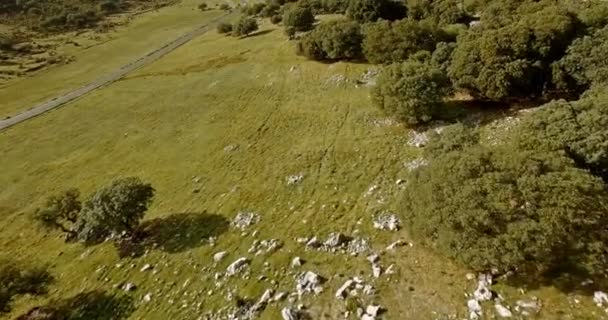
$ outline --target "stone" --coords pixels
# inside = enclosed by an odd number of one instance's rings
[[[348,293],[354,282],[353,280],[349,279],[336,291],[335,297],[339,299],[345,299],[348,295]]]
[[[372,273],[373,277],[378,278],[379,278],[382,272],[382,268],[379,265],[375,264],[373,265],[372,266]]]
[[[469,319],[479,319],[482,315],[482,308],[479,302],[480,301],[478,301],[474,299],[470,299],[469,301],[468,299],[467,305],[469,313]]]
[[[385,274],[390,275],[394,274],[395,273],[394,268],[394,264],[390,264],[392,265],[389,265],[385,271]]]
[[[146,302],[150,302],[152,298],[152,294],[151,293],[147,293],[143,298],[143,301]]]
[[[382,307],[378,305],[368,305],[366,308],[365,313],[373,317],[377,317],[381,311],[382,309]]]
[[[318,239],[317,237],[313,237],[306,242],[306,246],[312,248],[317,248],[321,246],[322,245]]]
[[[368,256],[367,259],[370,263],[374,264],[378,262],[380,259],[379,255],[375,254]]]
[[[375,317],[372,316],[367,314],[363,314],[360,318],[362,320],[375,320]]]
[[[274,294],[274,290],[272,289],[267,289],[262,295],[259,300],[258,303],[259,304],[264,304],[269,302],[273,295]]]
[[[370,284],[363,286],[363,293],[367,295],[371,295],[375,294],[375,290],[372,285],[368,285]]]
[[[517,300],[516,303],[515,310],[520,313],[524,315],[529,315],[534,314],[539,312],[541,307],[539,302],[536,300]]]
[[[303,293],[313,293],[317,294],[324,290],[320,286],[322,279],[319,275],[310,271],[301,274],[296,280],[296,291],[300,297]]]
[[[232,276],[240,272],[246,268],[249,264],[249,259],[245,258],[246,257],[241,257],[228,266],[226,270],[226,275],[228,276]]]
[[[324,243],[325,246],[332,248],[338,247],[342,245],[348,241],[348,238],[344,235],[340,233],[331,233],[328,238]]]
[[[496,313],[501,317],[504,318],[508,318],[512,317],[512,313],[510,310],[498,303],[496,303],[495,306]]]
[[[299,175],[291,175],[286,178],[287,184],[288,185],[292,185],[300,183],[304,178],[305,177],[301,174],[297,174]]]
[[[258,214],[253,212],[239,212],[235,217],[232,222],[232,226],[242,231],[244,230],[250,226],[258,222],[260,218]]]
[[[213,260],[216,262],[220,262],[227,254],[227,252],[225,251],[220,251],[222,252],[218,252],[213,255]]]
[[[296,268],[302,266],[304,262],[300,257],[294,257],[292,261],[291,262],[291,266],[292,268]]]
[[[381,230],[395,231],[399,230],[400,226],[400,220],[393,214],[383,214],[374,218],[373,224],[374,228]]]
[[[475,274],[473,273],[467,273],[465,276],[467,280],[474,280],[475,278]]]
[[[392,243],[388,246],[386,248],[387,251],[391,251],[397,248],[398,247],[404,246],[408,243],[407,242],[401,239],[398,240]]]
[[[480,282],[478,285],[477,289],[475,290],[473,294],[474,298],[478,301],[487,301],[492,299],[493,295],[492,291],[488,288],[484,282]]]
[[[410,147],[411,146],[419,148],[426,146],[429,140],[429,136],[426,132],[422,132],[412,131],[410,135],[409,139],[407,143]]]
[[[287,296],[287,293],[285,292],[277,292],[272,299],[272,300],[276,302],[284,300]]]
[[[608,304],[608,294],[604,293],[606,292],[599,291],[595,291],[594,294],[593,298],[594,304],[595,302],[598,307],[602,307],[604,304]]]
[[[302,311],[294,310],[294,309],[290,307],[286,307],[281,310],[281,315],[283,320],[299,320],[304,317],[301,316]]]
[[[126,283],[122,288],[123,290],[127,292],[132,291],[133,291],[138,287],[135,284],[131,283]]]

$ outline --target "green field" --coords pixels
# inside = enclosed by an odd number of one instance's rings
[[[211,31],[149,66],[113,84],[65,106],[0,133],[0,215],[0,247],[4,255],[48,265],[56,280],[47,296],[18,298],[8,319],[48,301],[98,289],[131,297],[134,311],[126,316],[130,319],[197,319],[206,312],[235,303],[224,300],[227,289],[256,300],[274,279],[279,290],[294,291],[295,281],[289,273],[289,262],[297,255],[308,261],[300,269],[314,271],[328,279],[322,295],[302,299],[315,319],[339,319],[346,307],[333,296],[337,288],[350,276],[361,276],[375,285],[378,295],[363,298],[364,302],[377,302],[388,309],[385,319],[466,319],[466,293],[472,293],[476,282],[465,280],[467,270],[415,244],[381,256],[383,266],[395,264],[396,274],[372,280],[369,262],[362,256],[306,251],[294,238],[317,236],[324,238],[332,231],[369,238],[374,249],[381,250],[398,238],[408,239],[407,232],[378,231],[372,228],[372,215],[396,209],[397,180],[408,178],[405,163],[417,157],[420,150],[407,145],[408,131],[381,114],[369,101],[369,88],[355,84],[370,65],[345,63],[325,64],[308,61],[294,54],[293,45],[283,34],[283,28],[263,22],[259,34],[242,39],[223,36]],[[91,247],[64,243],[58,233],[43,232],[28,218],[46,196],[69,187],[79,187],[85,195],[119,176],[140,176],[157,188],[156,199],[146,219],[162,223],[155,240],[160,246],[147,248],[143,257],[121,259],[110,242]],[[0,115],[7,115],[95,78],[96,73],[110,71],[167,39],[222,13],[193,11],[194,1],[185,1],[180,5],[137,17],[115,40],[76,54],[77,61],[16,82],[0,90]],[[543,307],[538,319],[598,319],[607,316],[583,294],[566,294],[553,287],[530,288],[522,293],[515,287],[498,284],[495,288],[510,306],[518,299],[540,298]],[[218,290],[212,275],[242,255],[252,258],[250,279],[232,278]],[[280,239],[286,244],[272,255],[253,256],[247,252],[253,241],[252,230],[260,230],[257,239]],[[237,212],[246,210],[258,212],[262,218],[246,236],[228,225]],[[261,315],[260,319],[280,319],[279,310],[289,302],[272,303]],[[131,281],[139,287],[127,295],[113,285]],[[212,254],[225,250],[230,254],[214,268]],[[286,177],[300,173],[305,178],[297,185],[287,185]],[[144,264],[152,264],[159,273],[139,271]],[[206,239],[211,236],[218,237],[214,247]],[[152,293],[152,302],[141,300],[148,293]],[[269,279],[259,281],[260,274]]]

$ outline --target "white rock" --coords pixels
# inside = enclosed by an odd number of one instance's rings
[[[503,318],[507,318],[512,317],[512,313],[510,310],[498,303],[496,305],[495,303],[495,308],[496,312],[499,316]]]
[[[292,309],[288,307],[286,307],[281,310],[281,315],[283,320],[298,320],[298,313]]]
[[[491,291],[486,285],[485,283],[481,282],[478,285],[477,289],[475,290],[473,294],[476,300],[479,301],[487,301],[491,299],[492,299],[493,295]]]
[[[146,302],[150,302],[152,298],[152,294],[151,293],[147,293],[143,298],[144,301]]]
[[[394,264],[390,264],[392,265],[389,265],[385,271],[385,274],[390,275],[394,274],[395,273],[394,268]]]
[[[471,300],[468,300],[467,305],[469,313],[469,318],[472,319],[477,319],[481,317],[482,315],[482,308],[480,304],[477,300],[473,299],[469,299]]]
[[[292,268],[296,268],[302,266],[303,262],[303,260],[299,257],[294,257],[292,261],[291,262],[291,266]]]
[[[382,308],[378,305],[368,305],[366,308],[366,314],[367,314],[373,317],[377,317],[379,314]]]
[[[467,273],[465,276],[467,280],[471,280],[475,279],[475,274],[473,273]]]
[[[380,277],[382,272],[382,268],[379,265],[375,264],[373,265],[372,266],[372,273],[373,277],[378,278]]]
[[[260,301],[259,299],[258,304],[264,304],[269,302],[274,293],[274,290],[272,289],[267,289],[262,295],[260,298]]]
[[[375,320],[375,317],[372,316],[367,314],[363,314],[360,318],[362,320]]]
[[[285,292],[277,292],[273,298],[271,299],[276,302],[286,299],[287,293]]]
[[[602,307],[604,304],[608,304],[608,294],[604,293],[606,292],[599,291],[595,291],[594,294],[593,300],[596,304],[598,307]]]
[[[390,245],[386,247],[386,250],[390,251],[395,249],[396,248],[401,246],[405,246],[407,244],[404,240],[400,239],[396,241],[390,244]]]
[[[241,257],[228,266],[226,270],[226,275],[228,276],[232,276],[240,272],[249,265],[249,259],[245,258],[246,257]]]
[[[123,290],[129,292],[127,291],[132,291],[136,289],[136,285],[132,283],[127,283],[123,286]]]
[[[150,264],[145,264],[140,270],[140,272],[144,272],[153,268],[152,267]]]
[[[379,255],[375,254],[368,256],[367,259],[370,263],[374,264],[380,260],[380,259]]]
[[[220,251],[222,252],[218,252],[213,255],[213,260],[216,262],[220,262],[227,254],[227,252],[225,251]]]
[[[353,280],[349,279],[337,290],[335,296],[339,299],[344,299],[346,298],[348,294],[348,290],[350,289],[354,282]]]
[[[373,224],[374,228],[381,230],[397,231],[400,227],[400,222],[398,218],[393,214],[382,214],[374,219]]]

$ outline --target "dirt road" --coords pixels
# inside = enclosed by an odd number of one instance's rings
[[[148,64],[160,58],[209,30],[215,23],[227,17],[231,14],[228,13],[214,19],[208,23],[193,30],[167,43],[142,57],[123,66],[119,69],[109,74],[103,76],[93,82],[62,95],[38,104],[29,109],[9,118],[0,121],[0,131],[42,114],[53,109],[57,108],[90,92],[101,87],[108,85],[121,78],[127,74]]]

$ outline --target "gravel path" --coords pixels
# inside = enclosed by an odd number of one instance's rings
[[[231,14],[225,14],[204,25],[199,27],[167,43],[142,57],[123,66],[119,69],[96,80],[89,84],[62,95],[46,101],[34,106],[28,110],[6,119],[0,121],[0,130],[3,130],[63,105],[101,87],[108,85],[121,78],[127,74],[148,64],[158,59],[206,32],[217,22],[225,18]]]

